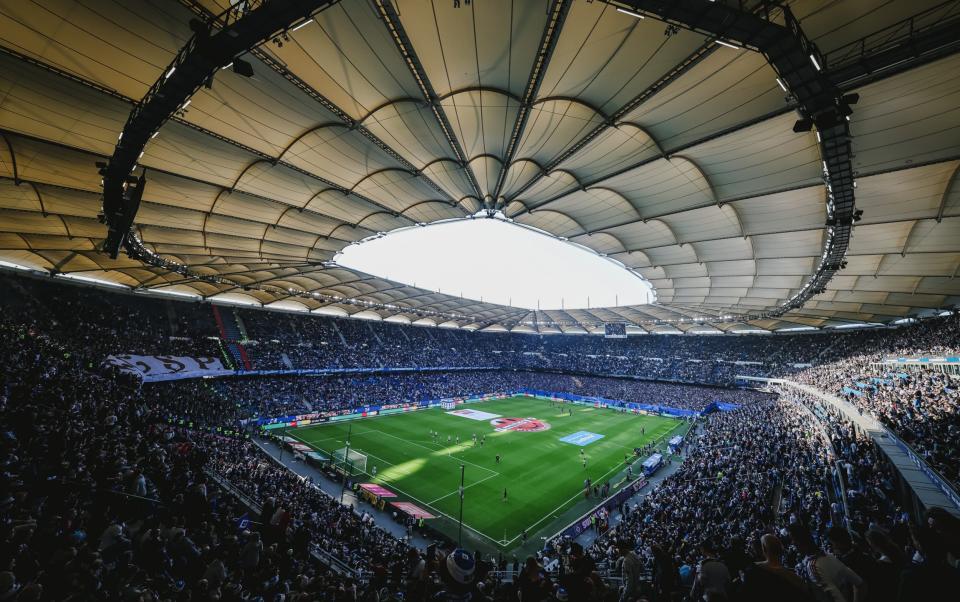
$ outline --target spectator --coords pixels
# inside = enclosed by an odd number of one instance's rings
[[[805,577],[809,581],[824,592],[828,598],[834,602],[862,602],[866,600],[866,585],[863,579],[844,564],[835,556],[823,552],[814,542],[810,533],[804,528],[799,525],[793,525],[790,532],[796,546],[802,556],[801,562],[798,569]]]

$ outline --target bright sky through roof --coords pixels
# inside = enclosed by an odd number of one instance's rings
[[[451,221],[403,229],[347,247],[334,259],[340,265],[399,282],[456,296],[530,309],[570,309],[645,304],[653,300],[649,284],[620,264],[584,248],[502,219],[477,218]]]

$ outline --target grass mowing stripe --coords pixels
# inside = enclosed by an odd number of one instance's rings
[[[432,450],[409,440],[402,439],[391,434],[380,430],[373,430],[368,432],[375,432],[390,437],[392,437],[401,441],[422,447],[433,453],[439,451],[443,451],[443,447],[439,450]],[[446,455],[458,462],[461,462],[493,473],[498,476],[500,473],[491,470],[487,468],[456,457],[448,452]]]

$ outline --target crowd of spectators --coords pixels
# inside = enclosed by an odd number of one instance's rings
[[[441,546],[432,558],[374,525],[370,516],[336,501],[263,454],[249,439],[223,436],[167,423],[168,403],[180,390],[156,396],[90,369],[81,355],[69,352],[72,339],[60,340],[55,333],[38,333],[30,326],[0,318],[0,431],[3,466],[0,484],[0,599],[20,602],[51,600],[181,600],[354,602],[360,600],[462,600],[473,591],[475,600],[515,600],[514,586],[478,581],[493,565],[481,561],[468,573],[451,571],[450,546]],[[310,552],[319,546],[352,569],[346,575],[333,571]]]
[[[152,384],[144,387],[151,395],[178,400],[170,405],[171,415],[207,422],[200,413],[221,421],[233,416],[237,422],[248,419],[351,409],[366,405],[397,404],[490,394],[510,394],[525,391],[564,393],[659,406],[700,411],[713,402],[748,403],[767,396],[755,390],[725,388],[523,371],[466,370],[453,371],[294,377],[252,377]],[[195,404],[191,398],[205,400]]]
[[[796,374],[795,380],[844,398],[861,411],[871,414],[922,455],[928,463],[956,486],[960,485],[960,380],[957,376],[926,370],[911,370],[894,363],[883,363],[888,358],[960,356],[960,317],[954,315],[920,323],[910,328],[886,333],[888,337],[865,336],[858,347],[841,346],[832,351],[827,361]]]
[[[308,555],[291,553],[288,542],[272,538],[257,525],[241,529],[239,520],[249,512],[236,499],[211,483],[205,471],[210,453],[220,448],[218,439],[198,440],[194,433],[162,423],[162,410],[140,396],[137,389],[122,386],[87,369],[83,361],[54,337],[2,320],[0,330],[6,344],[0,348],[0,440],[4,457],[0,483],[0,599],[23,601],[60,600],[276,600],[287,594],[291,599],[348,600],[354,584],[338,578]]]
[[[537,335],[514,333],[480,332],[221,306],[219,323],[235,324],[237,328],[221,329],[210,305],[178,298],[163,299],[125,292],[96,289],[72,283],[0,274],[0,286],[5,289],[0,305],[6,315],[31,324],[39,331],[59,328],[74,339],[74,350],[97,365],[109,354],[154,354],[223,357],[223,348],[217,337],[239,338],[253,369],[270,370],[353,368],[389,368],[486,367],[568,371],[601,375],[631,375],[648,379],[698,383],[731,384],[737,374],[763,376],[773,371],[796,371],[814,358],[822,345],[808,341],[805,335],[775,336],[632,336],[626,339],[610,339],[594,335]],[[226,364],[237,365],[236,358],[224,357]],[[83,323],[85,328],[66,328],[73,323]]]
[[[782,337],[733,337],[634,336],[626,339],[610,339],[594,335],[544,335],[474,332],[453,329],[409,326],[392,323],[285,314],[252,310],[240,310],[235,313],[245,325],[249,340],[245,345],[256,366],[261,369],[340,368],[370,367],[377,368],[417,367],[491,367],[573,371],[589,374],[620,375],[639,375],[647,379],[722,384],[732,383],[736,375],[764,375],[775,368],[792,371],[804,365],[796,359],[811,352],[802,345],[785,345]]]
[[[586,552],[597,562],[621,568],[627,588],[632,587],[633,564],[644,567],[652,576],[653,600],[673,600],[685,594],[696,600],[796,600],[836,602],[950,600],[960,584],[960,521],[940,509],[931,509],[923,523],[912,523],[907,510],[899,508],[890,470],[872,441],[856,433],[852,425],[811,398],[782,398],[708,416],[695,434],[690,453],[681,466],[638,503],[627,507],[622,522],[595,541]],[[589,581],[581,584],[589,594]]]

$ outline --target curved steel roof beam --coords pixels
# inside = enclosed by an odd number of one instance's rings
[[[936,219],[939,224],[942,221],[947,201],[960,177],[960,162],[954,169],[941,196]]]
[[[360,219],[356,223],[356,227],[361,227],[369,231],[374,232],[378,232],[360,225],[364,221],[374,216],[379,215],[388,215],[392,217],[401,217],[401,214],[398,212],[376,211],[366,215]],[[411,219],[404,216],[402,216],[406,219]]]
[[[579,190],[583,191],[585,189],[583,184],[579,177],[573,172],[567,169],[558,168],[546,175],[551,176],[557,173],[562,173],[568,175],[576,184]]]
[[[445,201],[437,200],[424,200],[413,204],[405,208],[400,214],[403,214],[418,206],[426,204],[435,204],[439,203],[448,206],[457,208],[464,212],[465,216],[467,212],[455,202],[453,203]]]
[[[580,221],[566,213],[560,211],[548,209],[540,210],[535,212],[531,211],[530,214],[550,213],[560,215],[577,225],[582,232],[572,236],[578,236],[589,235],[590,233],[588,229],[584,227]],[[556,234],[552,236],[559,238]],[[573,237],[565,237],[569,239]]]
[[[645,135],[652,143],[660,156],[666,158],[667,156],[665,151],[662,146],[649,130],[648,128],[636,122],[630,121],[621,121],[614,124],[612,127],[619,128],[624,125],[633,127]]]
[[[473,162],[479,159],[485,158],[489,158],[494,160],[501,164],[504,162],[502,158],[490,153],[483,153],[474,156],[470,158],[467,162],[468,164]]]
[[[458,95],[476,92],[486,92],[498,94],[521,103],[522,99],[510,91],[501,88],[489,86],[470,86],[463,88],[453,90],[441,96],[437,96],[437,101],[442,101]]]
[[[622,251],[618,251],[609,253],[602,253],[605,255],[612,256],[614,255],[628,252],[627,246],[623,243],[622,239],[612,233],[604,231],[588,231],[583,234],[575,236],[580,237],[584,236],[591,237],[594,235],[602,235],[610,237],[620,245]]]
[[[531,103],[531,107],[532,107],[549,102],[566,102],[582,106],[586,108],[603,119],[604,122],[609,121],[610,117],[603,113],[601,109],[582,99],[576,97],[561,95],[555,95],[542,98],[539,98]]]
[[[305,137],[311,134],[327,128],[336,127],[341,127],[349,130],[350,126],[341,122],[331,122],[327,123],[323,123],[309,128],[294,138],[280,153],[275,159],[274,164],[279,163],[291,148]]]
[[[30,186],[37,198],[43,217],[47,217],[48,214],[45,207],[44,201],[39,189],[35,183],[31,181],[25,182]],[[15,184],[19,185],[15,178]]]
[[[240,173],[237,177],[234,182],[228,189],[231,194],[247,172],[247,171],[258,164],[263,163],[274,165],[275,163],[271,159],[261,158],[253,161],[243,168]]]
[[[5,142],[8,149],[11,160],[13,176],[13,180],[16,185],[20,183],[15,151],[12,143],[3,131],[0,131],[0,136]]]
[[[347,190],[351,193],[353,193],[357,186],[358,186],[371,177],[384,173],[395,171],[400,171],[412,175],[416,175],[416,173],[406,168],[396,167],[385,167],[366,174],[359,180],[352,185]]]
[[[384,173],[394,171],[399,171],[413,175],[417,175],[404,168],[390,167],[377,170],[366,175],[357,182],[349,189],[352,195],[355,189],[368,179],[374,176]],[[428,199],[430,200],[421,201],[409,206],[398,212],[398,216],[406,217],[404,212],[417,205],[429,202],[442,203],[460,209],[466,216],[467,212],[454,200],[450,200]]]
[[[686,156],[678,154],[675,154],[668,157],[666,161],[671,162],[675,159],[678,159],[684,161],[692,166],[697,172],[706,184],[711,197],[716,204],[722,206],[722,204],[706,172],[692,159]]]
[[[625,195],[619,191],[610,187],[602,186],[595,186],[582,189],[586,192],[596,190],[608,192],[620,198],[624,202],[629,205],[636,215],[637,219],[641,219],[642,215],[641,213],[634,203]],[[655,218],[660,216],[651,216]]]
[[[406,103],[411,103],[421,105],[425,105],[425,100],[409,97],[403,97],[397,99],[389,100],[378,105],[356,120],[356,123],[363,124],[368,119],[381,110],[394,105]]]

